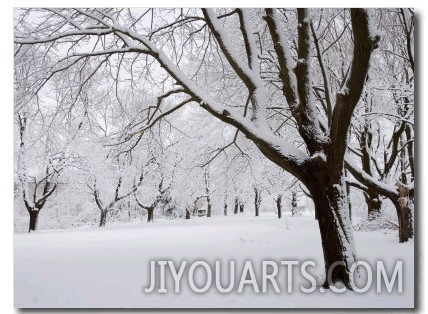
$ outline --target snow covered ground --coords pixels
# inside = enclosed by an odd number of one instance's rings
[[[365,293],[347,292],[343,294],[337,294],[330,291],[321,292],[319,287],[312,293],[306,294],[300,291],[300,285],[308,286],[309,282],[298,273],[293,271],[293,293],[286,292],[286,269],[281,267],[277,279],[281,292],[276,294],[270,284],[267,293],[255,293],[251,285],[247,285],[241,294],[236,293],[244,262],[251,261],[259,281],[262,260],[276,261],[315,261],[316,267],[308,270],[317,276],[317,281],[321,282],[323,278],[323,257],[317,223],[312,217],[287,217],[279,220],[272,214],[264,213],[259,217],[237,215],[225,217],[196,218],[186,221],[157,220],[152,224],[137,224],[113,226],[102,228],[41,231],[30,234],[14,234],[15,265],[14,269],[15,287],[15,307],[90,307],[201,308],[317,308],[348,307],[378,308],[389,307],[407,308],[414,306],[414,243],[399,244],[395,234],[381,232],[354,232],[359,259],[374,265],[379,260],[383,261],[387,269],[393,267],[398,259],[403,261],[403,293],[397,293],[396,289],[389,295],[383,288],[383,294],[376,293],[376,272],[374,269],[372,289]],[[170,279],[167,284],[168,294],[148,293],[143,292],[150,282],[150,261],[173,260],[177,268],[180,261],[205,261],[214,268],[215,261],[222,261],[227,268],[231,259],[237,262],[235,288],[229,294],[220,294],[215,287],[215,279],[207,292],[198,295],[190,289],[185,272],[178,294],[174,293],[174,285]],[[202,271],[197,270],[198,280],[205,278]]]

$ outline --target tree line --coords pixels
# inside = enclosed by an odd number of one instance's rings
[[[414,13],[412,9],[186,9],[17,9],[15,24],[15,103],[17,176],[25,205],[30,216],[39,211],[56,188],[59,176],[69,168],[68,175],[77,174],[80,168],[91,174],[84,179],[101,214],[101,219],[118,202],[132,195],[140,206],[148,210],[161,204],[175,193],[182,195],[175,198],[185,209],[192,198],[183,174],[196,167],[210,169],[227,160],[219,180],[224,183],[215,189],[210,185],[209,170],[197,171],[210,212],[211,193],[231,194],[227,188],[236,184],[239,168],[249,169],[257,212],[260,204],[258,181],[271,179],[276,190],[284,188],[282,180],[291,175],[313,201],[319,227],[326,269],[339,261],[332,274],[332,282],[341,281],[350,289],[350,267],[358,260],[351,223],[350,190],[357,189],[364,193],[369,219],[375,219],[384,198],[390,200],[396,210],[400,243],[413,238],[414,168]],[[149,175],[157,184],[151,184],[150,200],[143,201],[135,195]],[[46,175],[34,177],[35,187],[31,197],[27,190],[32,172]],[[184,144],[200,148],[196,158],[183,151]],[[101,181],[109,197],[104,200],[98,188]],[[276,192],[277,205],[281,207],[281,193]],[[156,162],[146,166],[152,157]]]

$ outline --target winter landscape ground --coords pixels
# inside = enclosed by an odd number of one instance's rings
[[[321,294],[319,285],[314,293],[305,294],[300,291],[300,284],[307,286],[307,281],[297,276],[293,283],[293,292],[289,293],[283,288],[285,280],[279,279],[286,275],[280,272],[277,278],[282,292],[277,294],[271,290],[266,294],[255,294],[251,286],[245,288],[243,294],[237,294],[236,289],[228,294],[222,294],[212,287],[205,293],[197,294],[190,290],[187,281],[183,281],[179,295],[172,292],[173,286],[169,281],[170,292],[165,294],[146,294],[142,289],[149,286],[149,265],[151,260],[195,261],[202,260],[213,265],[216,260],[227,262],[234,259],[241,270],[243,261],[251,260],[257,276],[260,269],[259,264],[263,260],[282,261],[315,261],[317,265],[313,273],[321,280],[324,275],[321,243],[317,224],[313,217],[286,217],[281,220],[267,213],[259,217],[245,216],[213,217],[209,219],[202,217],[184,221],[159,220],[152,224],[115,225],[104,228],[41,231],[31,234],[16,234],[14,239],[15,255],[15,307],[106,307],[191,308],[319,308],[323,307],[406,308],[414,306],[414,251],[413,240],[401,245],[397,242],[397,234],[383,231],[355,232],[356,244],[360,260],[372,263],[378,260],[384,261],[386,268],[397,260],[403,260],[403,293],[376,293],[374,284],[368,292],[360,294],[348,291],[343,294],[336,294],[328,290]]]

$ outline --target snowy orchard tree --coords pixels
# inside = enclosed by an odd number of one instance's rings
[[[377,215],[381,205],[381,196],[388,198],[393,204],[397,213],[399,229],[399,242],[405,242],[413,237],[414,170],[414,61],[413,52],[414,14],[411,9],[388,9],[378,18],[392,26],[386,27],[384,23],[379,23],[379,28],[384,34],[382,43],[374,56],[373,64],[368,77],[366,91],[362,98],[361,107],[357,110],[359,117],[353,127],[353,133],[357,138],[357,146],[351,145],[350,149],[352,153],[360,159],[361,167],[357,167],[351,162],[347,163],[347,168],[364,186],[359,188],[364,191],[368,209],[369,218]]]
[[[67,94],[60,90],[59,85],[55,83],[51,85],[50,91],[44,94],[44,97],[34,97],[40,87],[39,83],[44,81],[44,67],[48,62],[48,58],[44,59],[44,54],[30,46],[23,49],[16,59],[16,69],[14,74],[15,82],[15,134],[14,138],[15,142],[14,158],[15,162],[15,186],[18,191],[18,197],[24,205],[29,215],[29,232],[37,230],[40,211],[53,199],[58,190],[58,186],[63,184],[62,180],[67,171],[80,165],[80,161],[74,150],[76,134],[59,108],[63,103],[67,103]]]
[[[398,112],[390,111],[385,114],[397,116],[387,119],[381,117],[374,120],[370,118],[371,114],[367,110],[368,105],[366,104],[361,125],[358,129],[354,126],[354,131],[359,143],[359,147],[351,148],[354,154],[359,157],[361,164],[361,171],[352,163],[348,160],[347,167],[352,175],[361,182],[348,181],[352,185],[363,191],[366,200],[369,220],[373,220],[379,215],[382,203],[382,197],[388,198],[393,204],[396,209],[399,228],[399,241],[404,242],[413,237],[413,200],[414,188],[412,167],[410,166],[413,154],[413,125],[409,127],[410,121],[400,115],[401,111],[398,107]],[[412,131],[406,134],[405,129]],[[383,113],[378,110],[378,114]],[[397,189],[392,186],[396,185]]]
[[[147,210],[147,222],[154,222],[154,210],[158,205],[161,200],[161,196],[164,192],[163,185],[163,180],[162,175],[160,179],[154,174],[159,172],[159,168],[156,162],[155,157],[150,158],[145,165],[136,171],[136,173],[140,173],[140,179],[134,178],[135,182],[134,185],[135,187],[133,193],[136,204],[140,207],[141,210]],[[148,180],[151,184],[145,184]],[[154,170],[151,166],[155,166]],[[139,186],[137,182],[141,182]],[[158,181],[157,184],[154,182]]]
[[[109,213],[111,213],[120,202],[132,196],[142,183],[143,179],[143,173],[141,172],[137,175],[138,179],[134,182],[135,169],[129,166],[127,161],[118,157],[114,158],[107,158],[102,153],[104,150],[100,149],[101,154],[95,154],[88,158],[88,179],[86,184],[100,213],[99,228],[106,225]]]
[[[161,153],[156,154],[155,156],[149,154],[149,159],[141,170],[142,177],[140,186],[135,186],[134,196],[136,202],[140,208],[147,210],[147,222],[154,222],[154,210],[159,211],[161,215],[172,217],[180,216],[185,211],[177,207],[176,195],[171,192],[177,188],[176,176],[175,173],[177,170],[177,160],[173,151],[168,151],[169,147],[164,148],[162,146]]]
[[[148,81],[164,92],[162,100],[173,96],[175,105],[160,100],[154,108],[141,105],[145,118],[132,123],[123,136],[124,141],[138,141],[153,125],[172,113],[190,103],[196,103],[214,117],[236,128],[237,132],[253,142],[264,156],[302,182],[312,196],[315,206],[320,230],[326,270],[335,265],[331,278],[333,282],[339,281],[350,287],[350,268],[357,260],[349,214],[349,203],[345,186],[344,163],[349,129],[353,113],[362,93],[369,68],[372,51],[377,47],[379,39],[369,13],[362,9],[327,11],[326,15],[306,9],[291,10],[195,9],[164,10],[160,9],[38,9],[27,11],[17,18],[15,40],[16,46],[56,47],[55,52],[47,51],[55,61],[49,70],[55,76],[74,68],[87,69],[89,73],[80,85],[84,84],[102,67],[109,67],[112,79],[118,84],[127,81],[133,88]],[[317,27],[312,23],[314,15],[322,21],[345,25],[341,34],[335,34],[329,29],[333,42],[317,34]],[[271,119],[272,112],[286,114],[289,125],[283,123],[298,139],[284,135]],[[323,47],[339,47],[343,54],[323,53]],[[348,65],[346,73],[336,73],[336,63]]]
[[[69,156],[60,152],[52,151],[51,140],[47,140],[46,147],[37,147],[37,140],[29,143],[27,135],[28,131],[28,121],[25,113],[20,112],[16,117],[19,127],[19,142],[16,154],[16,168],[17,179],[22,200],[29,215],[29,225],[28,232],[35,231],[38,225],[39,213],[57,189],[60,177],[67,165]]]

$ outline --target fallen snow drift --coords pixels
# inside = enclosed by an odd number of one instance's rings
[[[262,260],[283,261],[315,261],[316,267],[313,272],[320,284],[324,278],[321,242],[316,221],[310,217],[301,217],[277,219],[274,215],[265,214],[261,217],[241,216],[217,217],[175,221],[159,220],[152,224],[137,224],[88,229],[41,231],[30,234],[15,234],[14,239],[15,261],[15,306],[20,308],[37,307],[89,307],[202,308],[311,308],[354,307],[373,308],[394,307],[405,308],[414,307],[414,251],[413,242],[399,244],[395,234],[378,232],[354,232],[359,259],[371,264],[380,259],[392,267],[398,259],[403,261],[403,293],[377,293],[375,289],[376,277],[373,278],[373,287],[366,293],[347,292],[343,294],[336,294],[328,290],[322,293],[318,287],[314,293],[305,294],[300,291],[300,284],[307,285],[308,281],[297,275],[293,281],[293,293],[286,293],[285,271],[279,273],[277,279],[281,287],[281,293],[275,293],[269,283],[267,293],[254,293],[251,285],[247,285],[241,294],[236,293],[244,261],[251,261],[257,276],[260,272]],[[144,293],[144,288],[149,287],[149,267],[152,260],[172,260],[177,264],[184,260],[191,262],[202,260],[212,265],[218,260],[226,264],[231,260],[236,261],[237,279],[234,290],[228,294],[221,294],[215,288],[215,279],[212,286],[206,293],[198,294],[192,291],[187,283],[187,276],[183,276],[180,293],[174,293],[173,282],[167,282],[168,294]]]

